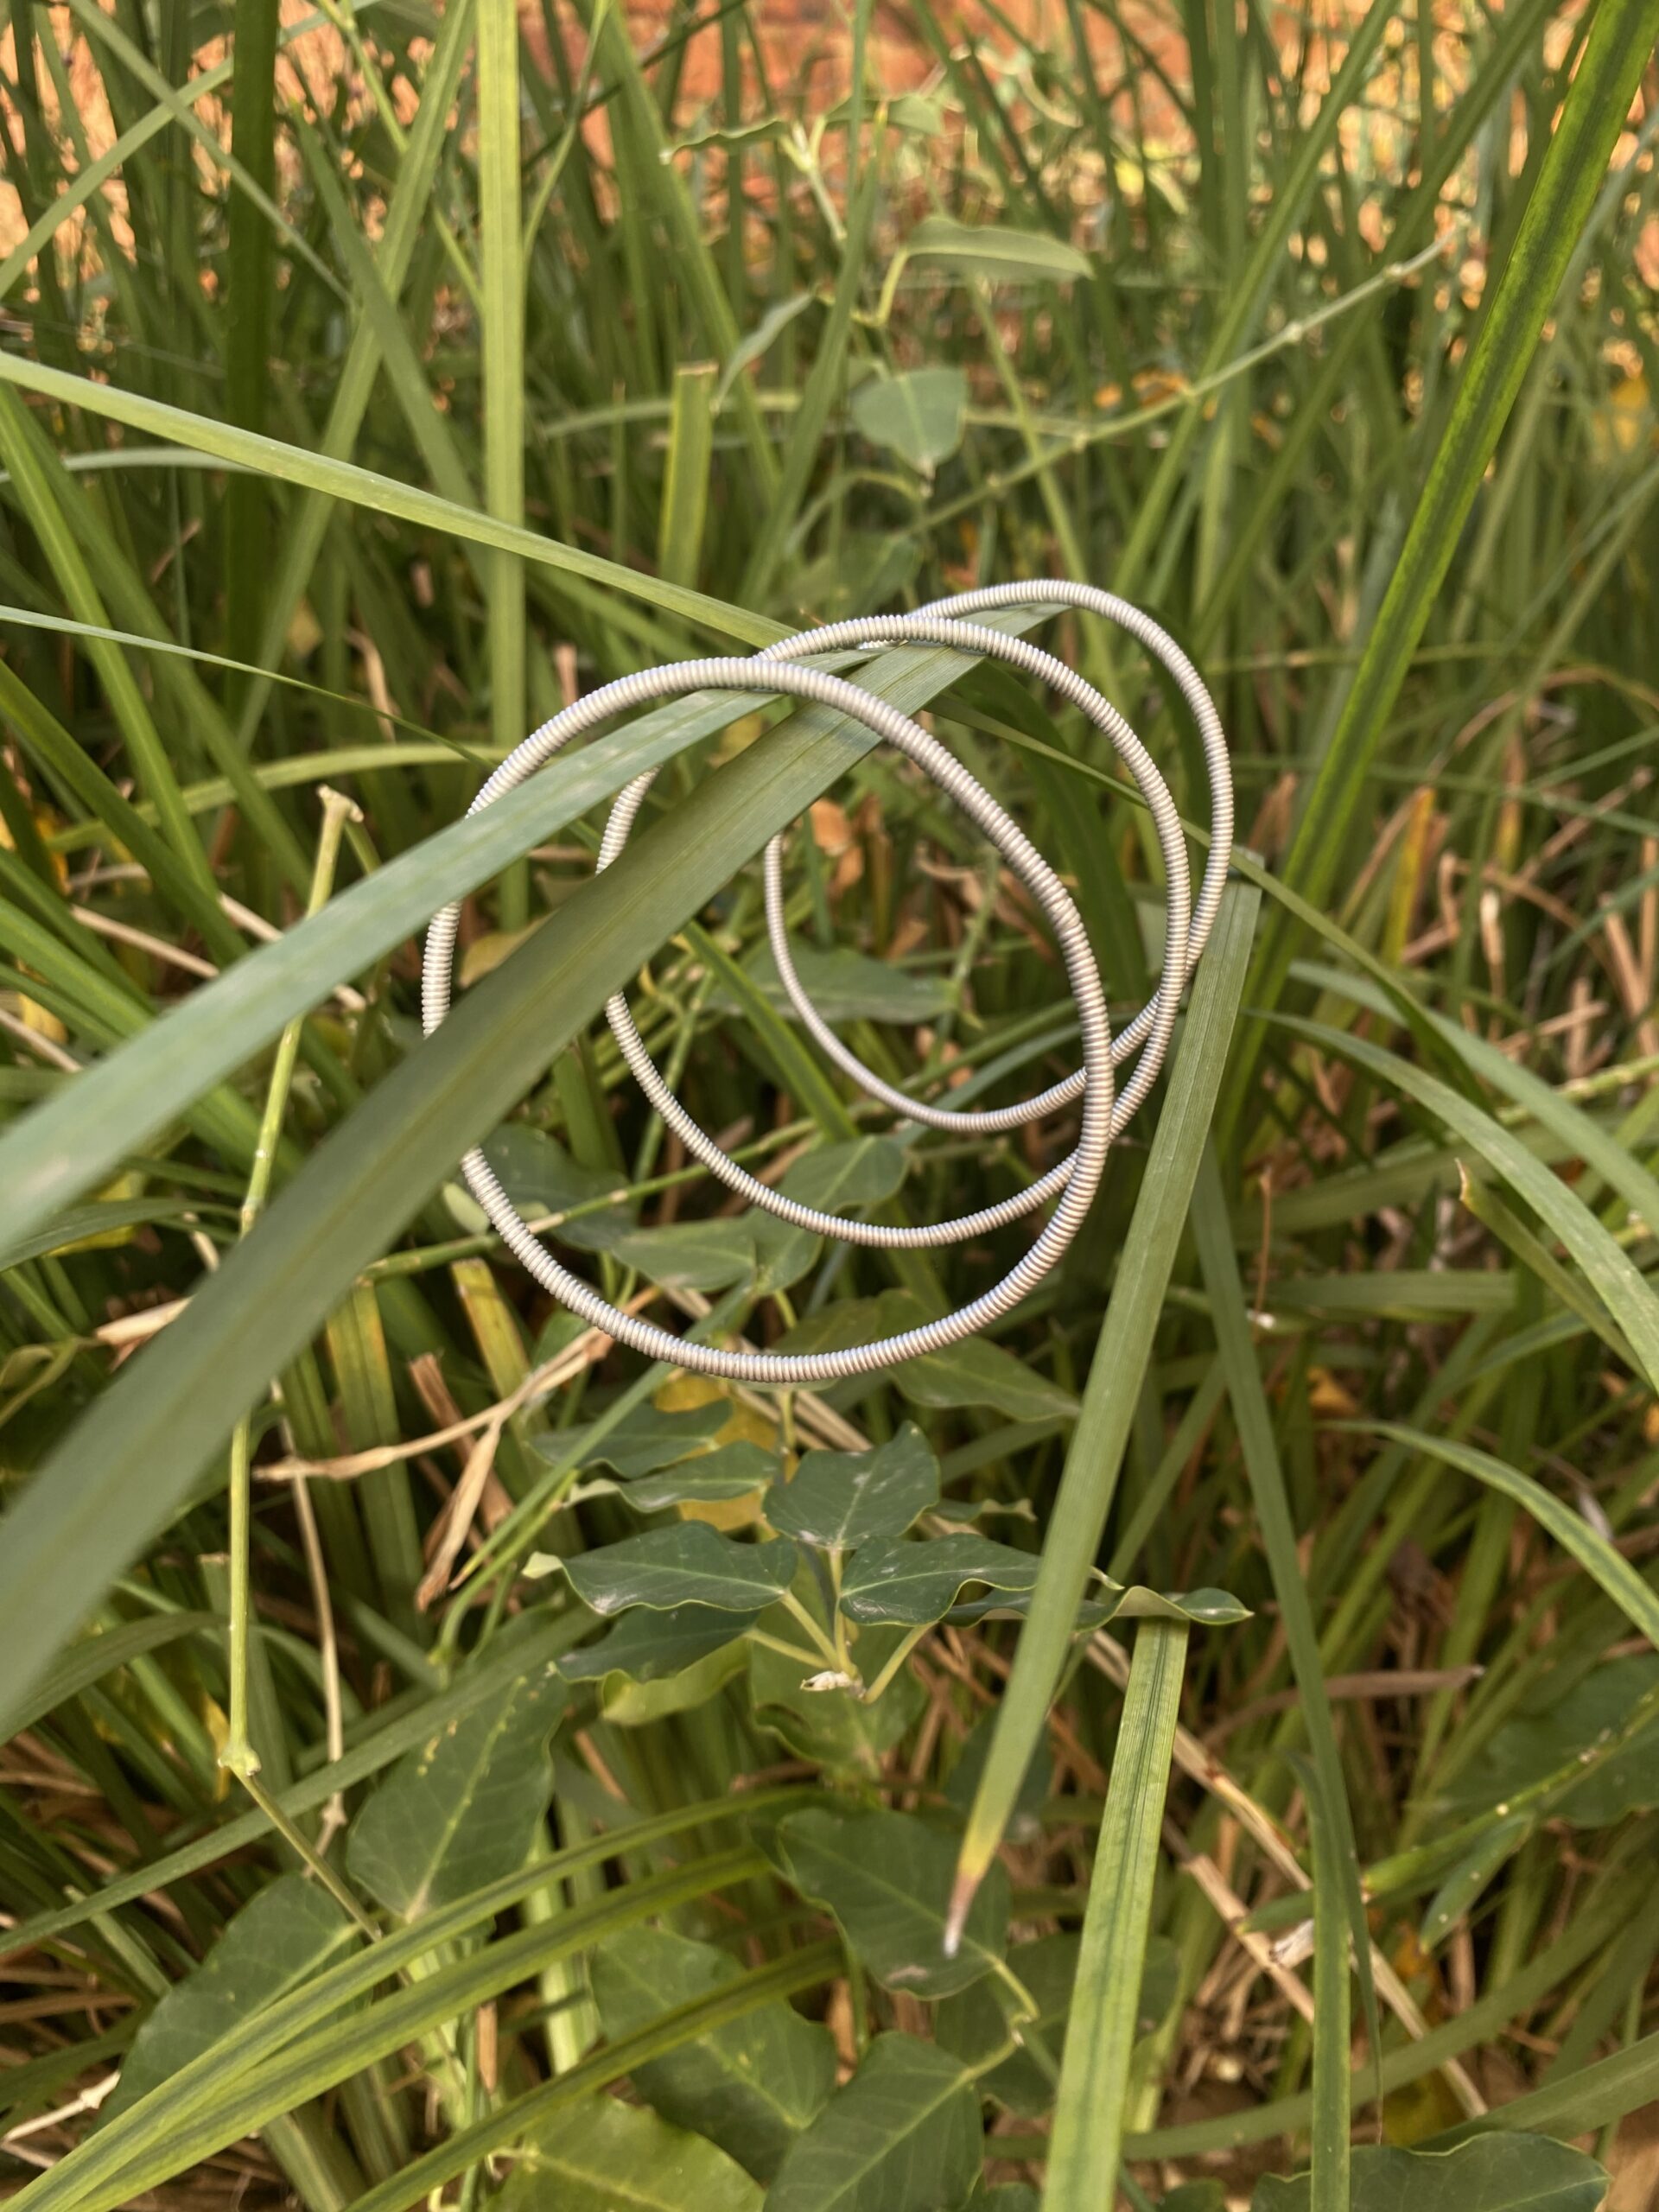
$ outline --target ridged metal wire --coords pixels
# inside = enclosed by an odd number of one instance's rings
[[[1036,1096],[1007,1109],[956,1110],[898,1090],[858,1061],[819,1015],[794,968],[785,919],[781,835],[766,849],[766,927],[783,987],[802,1024],[830,1059],[906,1122],[968,1134],[1000,1134],[1082,1099],[1077,1146],[1069,1158],[1008,1201],[941,1223],[903,1226],[849,1219],[804,1205],[753,1177],[727,1155],[674,1096],[645,1050],[622,993],[607,1001],[607,1015],[627,1064],[666,1125],[728,1188],[795,1227],[848,1243],[885,1249],[932,1248],[987,1234],[1053,1200],[1056,1210],[1022,1258],[993,1288],[950,1315],[869,1344],[808,1355],[753,1354],[690,1341],[610,1305],[539,1243],[512,1205],[481,1151],[470,1151],[460,1164],[465,1181],[514,1255],[543,1286],[589,1323],[652,1358],[744,1382],[788,1386],[835,1382],[944,1347],[980,1332],[1023,1300],[1058,1262],[1089,1211],[1111,1144],[1154,1083],[1166,1051],[1182,989],[1205,946],[1218,906],[1233,834],[1230,770],[1219,716],[1195,669],[1166,633],[1139,608],[1089,585],[1007,585],[958,596],[908,614],[867,618],[798,633],[747,659],[702,659],[640,671],[584,696],[530,735],[490,776],[468,811],[474,814],[520,784],[582,734],[643,705],[707,689],[785,695],[835,709],[906,753],[984,832],[1033,898],[1054,934],[1072,994],[1082,1040],[1082,1067]],[[1098,971],[1075,906],[1059,879],[1003,809],[947,748],[887,702],[843,677],[804,664],[810,656],[925,643],[1004,661],[1073,702],[1109,739],[1146,801],[1165,861],[1166,916],[1161,971],[1154,995],[1114,1039]],[[1076,671],[1027,640],[964,619],[998,609],[1066,607],[1101,615],[1128,632],[1166,668],[1193,712],[1211,785],[1211,849],[1195,905],[1179,811],[1160,772],[1122,716]],[[437,914],[428,933],[423,975],[423,1027],[429,1036],[449,1011],[460,904]],[[601,870],[613,864],[627,842],[655,771],[626,785],[615,804],[598,855]],[[1114,1065],[1139,1054],[1123,1091],[1116,1091]]]

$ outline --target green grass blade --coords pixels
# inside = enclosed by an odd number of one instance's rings
[[[516,529],[523,525],[524,492],[524,304],[521,218],[518,10],[513,0],[478,0],[478,164],[481,297],[480,321],[483,359],[484,502],[491,516]],[[487,628],[492,731],[497,747],[505,753],[525,734],[525,584],[523,562],[510,552],[495,550],[486,563]],[[500,893],[502,927],[521,928],[528,917],[526,871],[518,866],[505,877]]]
[[[464,1000],[437,1035],[406,1060],[316,1152],[216,1274],[213,1297],[197,1300],[96,1404],[36,1476],[8,1519],[0,1599],[10,1621],[4,1694],[21,1698],[131,1552],[162,1524],[254,1395],[300,1351],[364,1265],[384,1251],[460,1156],[533,1086],[556,1053],[699,905],[875,741],[825,709],[809,709],[751,747],[643,836]],[[957,671],[960,656],[912,650],[887,656],[887,695],[912,710]],[[105,1084],[104,1144],[118,1141],[106,1116],[153,1112],[152,1087],[135,1088],[131,1063]],[[84,1174],[86,1160],[67,1166],[61,1128],[42,1128],[56,1101],[33,1121],[43,1171]],[[302,966],[298,984],[311,998],[323,984]],[[1205,1037],[1215,1025],[1194,1008],[1194,1033]],[[0,1150],[0,1179],[5,1178],[16,1136]],[[348,895],[322,911],[339,918],[352,905]]]
[[[1535,350],[1659,30],[1659,0],[1602,0],[1510,251],[1486,307],[1401,552],[1324,760],[1304,803],[1285,871],[1292,887],[1315,904],[1325,903],[1339,876],[1370,766]],[[1260,1002],[1274,1002],[1290,956],[1288,931],[1281,926],[1266,933],[1251,995]]]
[[[1279,1025],[1368,1070],[1449,1127],[1456,1137],[1471,1146],[1521,1195],[1571,1254],[1631,1345],[1650,1382],[1659,1388],[1659,1297],[1621,1246],[1571,1189],[1492,1116],[1424,1071],[1362,1038],[1319,1024],[1281,1017]]]
[[[1351,2069],[1350,1927],[1344,1897],[1342,1841],[1346,1824],[1341,1812],[1330,1804],[1319,1770],[1313,1762],[1299,1758],[1295,1763],[1302,1780],[1308,1811],[1314,1898],[1313,2105],[1310,2212],[1349,2212],[1352,2078]]]
[[[1046,2212],[1098,2212],[1118,2169],[1166,1794],[1179,1713],[1188,1630],[1185,1624],[1146,1621],[1138,1627],[1091,1878],[1056,2103],[1043,2204]]]
[[[482,514],[385,475],[127,391],[0,353],[0,382],[35,392],[163,440],[245,467],[296,486],[476,544],[512,555],[630,600],[641,600],[716,635],[757,646],[784,636],[785,627],[718,601]],[[607,619],[617,620],[621,609],[604,604]]]
[[[1235,885],[1228,891],[1198,976],[1081,1406],[1042,1554],[1042,1564],[963,1837],[951,1916],[958,1928],[1001,1843],[1071,1649],[1074,1623],[1110,1504],[1229,1052],[1259,901],[1253,889]]]
[[[718,369],[712,363],[681,367],[676,375],[670,424],[666,474],[658,527],[658,563],[660,573],[671,582],[693,586],[701,570],[715,429],[710,396]]]
[[[1481,1448],[1389,1422],[1342,1422],[1332,1427],[1390,1439],[1461,1471],[1519,1504],[1571,1554],[1640,1632],[1659,1650],[1659,1595],[1606,1538],[1540,1483]]]
[[[1358,1860],[1335,1730],[1320,1659],[1319,1637],[1302,1570],[1280,1450],[1251,1331],[1220,1173],[1213,1147],[1207,1151],[1197,1179],[1192,1215],[1199,1261],[1244,1465],[1298,1691],[1302,1717],[1328,1814],[1335,1825],[1346,1909],[1373,2051],[1379,2043],[1370,1937],[1359,1878]]]

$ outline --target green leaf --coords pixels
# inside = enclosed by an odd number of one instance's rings
[[[699,1604],[685,1604],[659,1611],[641,1607],[626,1613],[598,1641],[569,1652],[561,1662],[561,1670],[569,1681],[596,1681],[619,1675],[638,1684],[650,1684],[679,1674],[742,1637],[747,1623],[735,1614]]]
[[[778,1189],[784,1195],[817,1211],[830,1212],[878,1205],[898,1192],[907,1173],[908,1156],[904,1147],[889,1136],[860,1138],[818,1147],[797,1159],[779,1179]]]
[[[982,2153],[982,2133],[971,2077],[938,2048],[908,2036],[890,2032],[874,2038],[855,2074],[792,2148],[766,2197],[767,2212],[960,2212],[978,2177]]]
[[[990,282],[1017,280],[1060,281],[1086,277],[1092,272],[1090,259],[1078,249],[1049,233],[1024,231],[1011,226],[970,226],[939,214],[925,217],[904,243],[909,257],[945,260]]]
[[[553,1136],[521,1121],[503,1124],[485,1141],[482,1150],[511,1201],[528,1218],[563,1214],[613,1196],[617,1187],[617,1177],[581,1165]],[[611,1251],[634,1231],[631,1208],[625,1199],[561,1224],[550,1233],[557,1243],[588,1252]]]
[[[591,1447],[591,1455],[582,1457],[578,1465],[607,1465],[626,1480],[652,1473],[700,1453],[732,1417],[730,1402],[716,1397],[694,1407],[666,1410],[647,1402],[632,1408]],[[584,1431],[565,1429],[537,1440],[543,1456],[563,1461],[578,1445]]]
[[[1006,1947],[1009,1901],[1008,1880],[1000,1865],[980,1889],[955,1957],[944,1955],[944,1932],[955,1855],[952,1837],[912,1816],[886,1811],[846,1815],[815,1808],[788,1817],[777,1832],[795,1886],[831,1911],[852,1950],[882,1986],[926,1998],[944,1997],[965,1988],[1001,1961]]]
[[[46,1671],[26,1705],[0,1711],[0,1741],[9,1741],[54,1708],[133,1659],[190,1635],[221,1629],[218,1616],[200,1612],[159,1613],[135,1621],[99,1629],[75,1641]]]
[[[1116,2174],[1122,2153],[1126,2105],[1163,1816],[1178,1717],[1188,1631],[1185,1625],[1148,1620],[1137,1632],[1091,1877],[1051,2142],[1046,2192],[1056,2203],[1086,2203],[1095,2177]]]
[[[1357,1036],[1321,1024],[1279,1016],[1279,1025],[1370,1071],[1389,1087],[1414,1100],[1474,1148],[1526,1201],[1565,1245],[1629,1341],[1651,1383],[1659,1388],[1659,1298],[1630,1257],[1580,1198],[1486,1110],[1413,1064]]]
[[[937,976],[913,972],[842,945],[826,950],[807,943],[791,944],[791,956],[800,982],[824,1020],[832,1025],[868,1020],[907,1027],[937,1020],[950,1003],[948,989]],[[742,963],[743,969],[785,1020],[796,1020],[795,1010],[780,982],[768,942],[763,941]],[[740,1011],[734,996],[718,987],[710,995],[710,1003],[721,1012]]]
[[[613,1249],[619,1262],[666,1287],[714,1293],[752,1280],[759,1268],[756,1243],[744,1219],[716,1218],[634,1230],[619,1239]]]
[[[850,1550],[874,1539],[902,1535],[916,1519],[938,1500],[938,1467],[930,1446],[914,1425],[906,1422],[889,1443],[857,1454],[816,1451],[804,1455],[790,1480],[774,1482],[765,1505],[770,1523],[779,1533],[827,1550]]]
[[[1533,1829],[1533,1816],[1523,1813],[1497,1821],[1449,1872],[1425,1910],[1418,1937],[1424,1951],[1432,1951],[1467,1916],[1496,1876]],[[1656,1758],[1651,1802],[1659,1802],[1659,1758]],[[1488,1755],[1499,1754],[1507,1731],[1500,1731]],[[1659,1754],[1659,1725],[1656,1725],[1653,1751]],[[1555,1770],[1545,1768],[1534,1774],[1532,1778]]]
[[[968,1531],[913,1542],[878,1539],[857,1552],[848,1567],[842,1588],[841,1609],[851,1620],[922,1626],[938,1621],[957,1603],[963,1589],[978,1583],[995,1590],[1027,1593],[1035,1586],[1040,1563],[1037,1554],[1022,1552]]]
[[[1491,2134],[1479,2137],[1448,2152],[1432,2152],[1391,2146],[1362,2145],[1351,2154],[1352,2212],[1598,2212],[1605,2199],[1610,2179],[1604,2169],[1579,2152],[1541,2136]],[[1309,2212],[1311,2201],[1308,2176],[1287,2180],[1271,2176],[1260,2183],[1252,2199],[1252,2212]]]
[[[803,2020],[786,2003],[765,2006],[635,2070],[634,2085],[664,2120],[707,2136],[760,2181],[770,2181],[791,2145],[824,2106],[836,2085],[834,2040],[824,2028]],[[605,2031],[613,2041],[632,2033],[666,2012],[741,1979],[741,1969],[724,1950],[667,1930],[638,1928],[622,1931],[594,1953],[591,1981]]]
[[[751,2177],[705,2137],[669,2125],[655,2113],[601,2094],[578,2103],[519,2151],[508,2184],[493,2201],[505,2212],[760,2212],[763,2194]]]
[[[930,1408],[988,1407],[1014,1421],[1074,1419],[1079,1408],[1076,1396],[998,1344],[982,1338],[901,1363],[893,1371],[900,1390],[913,1404]]]
[[[274,1879],[232,1919],[199,1967],[167,1992],[140,2025],[114,2090],[99,2110],[105,2123],[160,2085],[185,2064],[215,2048],[229,2030],[308,1979],[360,1940],[360,1932],[327,1891],[305,1876],[287,1873]]]
[[[872,378],[860,384],[851,397],[850,412],[856,429],[871,442],[894,452],[920,474],[931,479],[939,463],[955,453],[962,442],[968,397],[967,378],[960,368],[938,367]]]
[[[996,1731],[964,1836],[961,1877],[964,1888],[982,1876],[991,1862],[1046,1720],[1049,1706],[1071,1651],[1074,1620],[1109,1513],[1192,1190],[1229,1052],[1259,899],[1252,888],[1229,887],[1198,976],[1116,1280],[1045,1541],[1042,1570],[998,1713]]]
[[[620,1670],[605,1674],[600,1682],[599,1707],[602,1719],[619,1726],[637,1727],[673,1713],[694,1710],[715,1696],[724,1684],[743,1671],[746,1662],[741,1623],[730,1641],[676,1672],[658,1672],[650,1681],[636,1681]],[[642,1611],[626,1618],[656,1620],[664,1618]],[[731,1621],[730,1615],[714,1617]]]
[[[874,1703],[850,1689],[809,1688],[819,1670],[809,1673],[802,1661],[754,1640],[749,1650],[750,1694],[754,1721],[779,1737],[792,1753],[836,1770],[874,1777],[882,1760],[917,1722],[926,1704],[926,1693],[912,1670],[903,1668]],[[868,1680],[874,1680],[902,1641],[902,1631],[876,1629],[862,1632],[855,1656]],[[780,1607],[757,1624],[763,1632],[798,1643],[799,1624]],[[796,1592],[816,1615],[822,1612],[802,1578]]]
[[[814,1265],[822,1240],[758,1209],[737,1217],[674,1224],[627,1233],[612,1246],[616,1259],[666,1287],[713,1292],[753,1281],[758,1287],[786,1288]]]
[[[1347,858],[1355,814],[1370,786],[1367,774],[1531,361],[1659,30],[1659,10],[1651,0],[1611,0],[1598,10],[1508,254],[1489,290],[1444,428],[1338,721],[1303,800],[1285,871],[1293,889],[1316,906],[1325,905]],[[1254,1003],[1273,1005],[1288,962],[1293,931],[1284,920],[1268,936],[1251,988]]]
[[[1546,1674],[1532,1695],[1535,1710],[1504,1722],[1481,1754],[1440,1794],[1440,1803],[1449,1812],[1465,1815],[1497,1806],[1597,1749],[1627,1722],[1637,1704],[1659,1685],[1659,1656],[1637,1653],[1608,1662],[1564,1690]],[[1659,1806],[1659,1720],[1591,1770],[1550,1808],[1552,1815],[1592,1828],[1609,1826],[1631,1811]]]
[[[621,1493],[638,1511],[655,1511],[682,1502],[728,1500],[762,1488],[777,1474],[778,1453],[753,1442],[741,1440],[680,1460],[663,1471],[628,1481]]]
[[[671,1528],[655,1529],[601,1549],[574,1555],[566,1561],[566,1571],[579,1596],[595,1611],[607,1616],[637,1605],[662,1611],[692,1605],[748,1614],[772,1602],[793,1578],[798,1558],[793,1544],[784,1541],[763,1544],[737,1542],[702,1522],[686,1522]]]
[[[935,2039],[973,2069],[979,2088],[1013,2112],[1034,2119],[1047,2114],[1053,2102],[1055,2079],[1027,2049],[990,2064],[1009,2040],[1011,1992],[1003,1985],[983,1980],[940,2004],[935,2017]],[[1011,1972],[1038,2004],[1036,2021],[1020,2025],[1021,2040],[1039,2037],[1051,2060],[1060,2059],[1082,1939],[1078,1932],[1068,1931],[1011,1947],[1007,1960]],[[1174,2001],[1179,1980],[1179,1956],[1169,1939],[1154,1936],[1148,1942],[1137,2009],[1136,2032],[1143,2035],[1157,2025]]]
[[[1478,1447],[1395,1424],[1376,1423],[1353,1425],[1413,1446],[1471,1476],[1523,1507],[1580,1564],[1649,1643],[1659,1648],[1659,1596],[1611,1542],[1540,1483]]]
[[[546,1743],[563,1709],[567,1694],[556,1662],[548,1660],[490,1703],[478,1707],[398,1762],[355,1819],[347,1840],[346,1864],[353,1882],[402,1917],[410,1921],[524,1864],[552,1792]]]
[[[982,1338],[899,1363],[891,1372],[910,1402],[928,1408],[988,1407],[1014,1421],[1072,1419],[1078,1410],[1077,1399],[994,1342]],[[868,1300],[838,1300],[803,1320],[780,1339],[777,1349],[791,1352],[815,1351],[871,1342],[918,1325],[926,1316],[912,1293],[895,1288]]]

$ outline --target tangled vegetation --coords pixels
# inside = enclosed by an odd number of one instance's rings
[[[29,2212],[200,2205],[753,2212],[1643,2212],[1659,2187],[1659,888],[1654,0],[1319,12],[1073,1],[1036,19],[911,13],[780,28],[740,1],[632,29],[615,4],[72,1],[10,15],[0,248],[0,2183]],[[1047,575],[1092,579],[1155,611],[1207,673],[1234,746],[1241,833],[1225,905],[1170,1062],[1063,1266],[988,1338],[823,1391],[742,1389],[647,1363],[547,1301],[500,1249],[455,1174],[470,1145],[610,1299],[672,1325],[785,1350],[861,1342],[976,1295],[1025,1249],[1020,1224],[942,1251],[834,1249],[728,1200],[643,1105],[601,1013],[617,988],[696,1118],[765,1180],[843,1213],[929,1220],[1005,1200],[1066,1156],[1075,1111],[1013,1136],[947,1137],[876,1111],[808,1048],[766,956],[758,852],[789,822],[788,914],[809,988],[867,1063],[916,1096],[1003,1103],[1066,1073],[1078,1045],[1055,948],[1026,894],[924,779],[823,710],[709,693],[619,724],[468,823],[480,775],[564,701],[647,663],[750,650],[801,624]],[[957,750],[1071,883],[1118,1013],[1150,989],[1164,900],[1149,819],[1097,730],[1002,667],[900,645],[857,671]],[[1146,737],[1205,850],[1204,764],[1179,700],[1122,637],[1071,617],[1046,627]],[[418,935],[464,899],[458,1011],[421,1041]],[[607,804],[644,764],[664,768],[626,855],[594,879]]]

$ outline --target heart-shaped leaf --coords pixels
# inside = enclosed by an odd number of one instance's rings
[[[945,1956],[943,1930],[957,1863],[956,1838],[912,1816],[887,1811],[846,1815],[815,1808],[789,1816],[777,1834],[795,1886],[831,1911],[852,1950],[881,1985],[925,1998],[944,1997],[965,1988],[1001,1962],[1006,1947],[1010,1893],[1006,1872],[996,1863],[974,1899],[956,1956]]]
[[[951,2212],[964,2202],[976,2183],[983,2154],[982,2132],[971,2078],[958,2063],[932,2045],[905,2034],[887,2033],[874,2037],[854,2075],[791,2149],[766,2198],[767,2212]]]
[[[762,2182],[772,2177],[792,2143],[827,2102],[836,2082],[836,2047],[827,2030],[801,2018],[786,2003],[776,2001],[634,2070],[635,2087],[664,2120],[707,2136]],[[606,2034],[613,2041],[632,2033],[667,2011],[689,2003],[741,1977],[740,1966],[724,1950],[665,1929],[635,1928],[620,1930],[594,1951],[592,1986]]]
[[[858,1454],[814,1451],[804,1455],[790,1481],[774,1483],[766,1499],[767,1518],[779,1532],[824,1549],[850,1550],[877,1538],[899,1536],[938,1498],[938,1469],[933,1452],[914,1424],[906,1423],[889,1443]]]
[[[566,1653],[560,1662],[562,1674],[570,1681],[597,1681],[615,1675],[644,1685],[677,1675],[742,1637],[748,1622],[738,1613],[699,1604],[687,1604],[655,1611],[642,1606],[626,1613],[600,1640]],[[748,1619],[758,1619],[763,1608],[756,1608]]]
[[[360,1932],[326,1891],[306,1877],[296,1873],[280,1875],[231,1919],[200,1967],[166,1992],[139,2026],[115,2088],[99,2111],[106,2120],[166,2081],[177,2069],[215,2046],[226,2031],[321,1970],[360,1939]]]
[[[716,1396],[704,1403],[668,1411],[647,1402],[634,1408],[588,1450],[583,1445],[584,1431],[566,1429],[537,1439],[537,1449],[548,1459],[567,1461],[573,1449],[581,1452],[577,1464],[608,1465],[626,1480],[674,1465],[706,1447],[731,1418],[731,1403]]]
[[[893,452],[923,476],[931,477],[939,463],[955,453],[962,442],[968,396],[967,378],[958,367],[935,367],[866,378],[852,395],[849,410],[857,429],[873,443]]]
[[[594,1611],[608,1616],[638,1605],[662,1611],[691,1605],[751,1615],[772,1602],[793,1578],[798,1559],[793,1544],[784,1541],[764,1544],[738,1542],[700,1522],[685,1522],[569,1558],[564,1568],[578,1594]]]
[[[1391,2146],[1364,2145],[1351,2154],[1351,2212],[1597,2212],[1605,2198],[1610,2177],[1596,2162],[1563,2144],[1537,2135],[1491,2133],[1478,2136],[1449,2152],[1437,2153]],[[1311,2212],[1311,2177],[1302,2174],[1289,2180],[1272,2176],[1257,2183],[1251,2212]]]
[[[928,1407],[987,1406],[1014,1421],[1070,1420],[1076,1416],[1078,1402],[1070,1393],[1029,1368],[1001,1347],[982,1338],[899,1363],[892,1372],[901,1390],[912,1403]],[[917,1326],[926,1318],[919,1302],[909,1291],[892,1290],[873,1300],[840,1300],[804,1319],[779,1341],[779,1351],[805,1353],[869,1343]]]
[[[1036,1585],[1039,1558],[967,1531],[920,1541],[875,1541],[858,1551],[849,1565],[842,1586],[841,1610],[853,1621],[923,1626],[940,1620],[957,1604],[960,1592],[970,1584],[982,1584],[999,1592],[1027,1592]]]
[[[346,1867],[355,1885],[404,1919],[412,1919],[524,1864],[552,1790],[546,1742],[564,1707],[568,1692],[550,1659],[401,1759],[358,1815],[347,1839]]]
[[[483,1144],[484,1154],[512,1204],[527,1217],[558,1215],[613,1196],[619,1178],[582,1165],[551,1135],[523,1122],[512,1122],[500,1126]],[[557,1242],[586,1252],[610,1250],[633,1229],[632,1212],[626,1202],[620,1201],[560,1224],[550,1235]]]
[[[785,1195],[818,1211],[828,1212],[878,1205],[895,1193],[904,1181],[909,1160],[904,1147],[889,1136],[859,1138],[817,1148],[795,1161],[779,1179],[779,1189]]]
[[[766,1485],[778,1472],[778,1454],[754,1442],[740,1440],[677,1461],[659,1471],[632,1479],[621,1487],[621,1494],[638,1511],[652,1512],[684,1502],[715,1502],[743,1497]]]
[[[493,2202],[503,2212],[760,2212],[763,2193],[751,2177],[705,2136],[671,2126],[653,2112],[602,2094],[560,2110],[545,2132],[521,2147],[507,2185]]]

